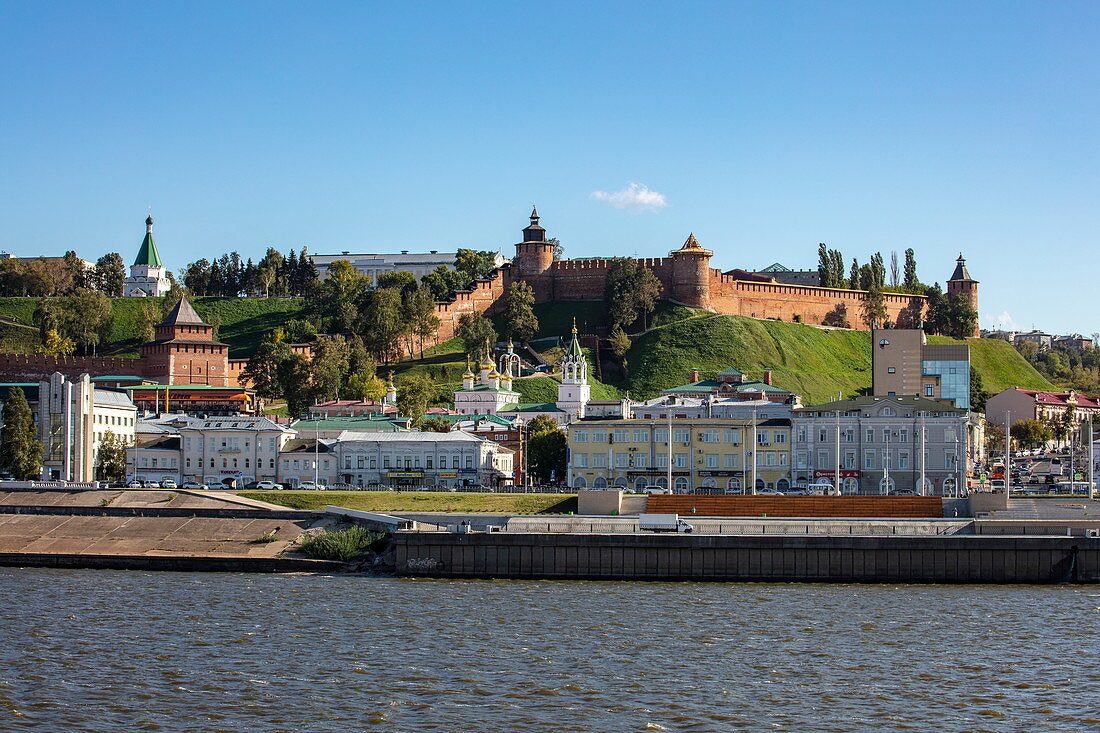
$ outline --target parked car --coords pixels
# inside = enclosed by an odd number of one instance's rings
[[[916,496],[917,494],[915,490],[909,489],[894,489],[889,492],[889,496]],[[1002,491],[1004,487],[1004,482],[1000,481]],[[994,484],[998,483],[994,480]]]
[[[169,478],[165,479],[161,482],[161,487],[167,489],[173,489],[177,488],[177,482],[173,479]]]
[[[640,492],[644,494],[657,495],[666,495],[674,493],[671,489],[657,485],[646,485]]]
[[[149,489],[158,489],[162,488],[160,483],[156,481],[148,481],[142,481],[142,488]]]
[[[258,490],[260,482],[256,481],[252,481],[245,484],[242,490],[247,490],[251,491],[254,490]]]
[[[275,483],[270,481],[261,481],[257,483],[256,488],[259,490],[282,490],[284,487],[280,484]]]
[[[143,483],[138,480],[132,480],[126,484],[126,488],[135,489],[139,489],[143,488]]]
[[[321,483],[317,483],[313,481],[304,481],[299,484],[298,489],[310,491],[308,490],[322,491],[327,490],[327,486]]]
[[[806,492],[809,495],[830,495],[828,496],[839,495],[839,491],[835,489],[831,483],[826,482],[812,483],[807,487]]]
[[[182,484],[180,488],[188,490],[208,490],[209,486],[204,483],[193,481],[188,481]]]
[[[993,491],[1004,491],[1006,487],[1006,482],[1002,479],[995,479],[991,481],[991,487]]]

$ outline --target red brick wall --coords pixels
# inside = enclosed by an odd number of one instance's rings
[[[41,378],[57,372],[71,376],[87,373],[92,376],[125,375],[145,376],[145,363],[142,359],[129,358],[54,356],[14,354],[0,354],[0,375],[7,381],[37,381]]]

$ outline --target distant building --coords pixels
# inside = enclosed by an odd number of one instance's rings
[[[497,443],[467,432],[406,432],[396,433],[347,431],[341,434],[332,447],[337,463],[336,478],[339,482],[362,486],[377,484],[412,489],[419,487],[440,485],[451,488],[473,485],[499,486],[512,483],[514,467],[513,452]]]
[[[171,286],[167,276],[167,269],[164,265],[153,237],[153,219],[150,214],[146,220],[147,231],[134,262],[130,269],[130,276],[124,279],[123,296],[128,297],[160,297],[167,294]]]
[[[332,263],[343,260],[348,262],[374,284],[383,276],[390,273],[405,271],[410,272],[419,279],[435,270],[439,265],[453,269],[458,252],[440,252],[433,250],[427,253],[412,253],[403,250],[398,254],[379,254],[343,252],[336,254],[317,254],[308,256],[322,279],[327,277]],[[500,267],[506,260],[498,251],[494,259],[494,267]]]
[[[1058,336],[1053,339],[1053,346],[1057,347],[1061,347],[1078,351],[1082,351],[1095,346],[1093,339],[1085,337],[1080,334],[1070,334],[1072,335]]]
[[[187,297],[182,297],[161,323],[155,326],[155,336],[153,341],[142,345],[140,349],[145,375],[154,378],[162,384],[181,385],[207,385],[213,387],[237,387],[236,381],[231,383],[229,374],[228,345],[213,338],[213,326],[206,323],[198,315]]]
[[[842,493],[885,494],[895,490],[910,490],[922,495],[955,495],[956,487],[965,485],[970,446],[981,446],[980,425],[970,419],[968,412],[919,397],[898,395],[885,397],[861,397],[799,408],[792,412],[794,470],[795,480],[834,483],[839,464]],[[924,485],[919,482],[923,470]]]
[[[872,333],[872,392],[876,397],[917,396],[966,410],[970,410],[970,371],[969,346],[965,344],[928,345],[923,329],[874,329]]]
[[[815,287],[820,286],[820,274],[817,269],[809,270],[792,270],[779,263],[775,263],[751,274],[772,278],[775,282],[783,284]]]
[[[319,416],[332,418],[339,417],[356,417],[390,415],[398,413],[398,409],[392,402],[369,400],[349,400],[330,400],[313,404],[308,411],[310,416]]]
[[[1024,333],[1017,333],[1014,337],[1012,343],[1018,345],[1023,342],[1027,342],[1034,343],[1041,350],[1049,349],[1052,345],[1054,337],[1051,334],[1036,330]]]
[[[1002,426],[1014,424],[1020,420],[1033,419],[1046,422],[1057,419],[1062,419],[1066,413],[1071,413],[1076,424],[1092,419],[1096,420],[1100,412],[1100,399],[1071,391],[1065,392],[1057,392],[1011,388],[1003,391],[989,398],[986,404],[986,416],[989,421]]]
[[[782,404],[795,405],[800,403],[799,395],[772,385],[772,370],[764,370],[762,380],[754,380],[735,368],[730,367],[717,373],[714,379],[701,379],[699,369],[693,369],[689,374],[689,383],[660,391],[662,395],[689,397],[703,397],[708,395],[729,400],[740,400],[749,401],[760,400]]]

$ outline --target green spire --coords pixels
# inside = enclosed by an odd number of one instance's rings
[[[139,249],[134,265],[139,265],[156,266],[160,267],[164,266],[158,251],[152,232],[153,219],[150,215],[146,220],[147,232]]]
[[[584,356],[579,343],[577,333],[576,318],[573,319],[572,336],[572,340],[567,351],[567,356],[575,358]]]

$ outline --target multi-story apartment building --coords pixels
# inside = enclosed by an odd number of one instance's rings
[[[134,437],[137,409],[124,391],[96,387],[87,374],[71,378],[55,372],[49,379],[36,382],[0,384],[0,397],[5,399],[12,388],[22,389],[29,405],[43,449],[42,478],[46,480],[90,481],[95,479],[99,447],[109,431],[129,444]]]
[[[1052,392],[1011,388],[1003,391],[989,398],[986,404],[986,414],[989,421],[1002,426],[1014,424],[1022,420],[1033,419],[1048,423],[1055,420],[1062,420],[1068,414],[1076,425],[1088,420],[1095,420],[1100,413],[1100,399],[1071,391],[1063,392]]]
[[[754,484],[757,490],[774,489],[782,491],[791,488],[790,447],[790,420],[784,418],[750,419],[681,419],[663,420],[635,419],[585,419],[569,425],[567,431],[569,457],[568,482],[573,488],[609,488],[638,489],[652,485],[668,487],[670,473],[672,488],[679,493],[697,491],[740,492]]]
[[[971,439],[980,444],[980,424],[966,411],[951,408],[941,403],[911,396],[861,397],[799,408],[792,412],[792,447],[794,476],[797,483],[825,482],[835,485],[838,471],[842,493],[883,494],[898,490],[914,491],[924,495],[954,495],[956,488],[965,484]]]

